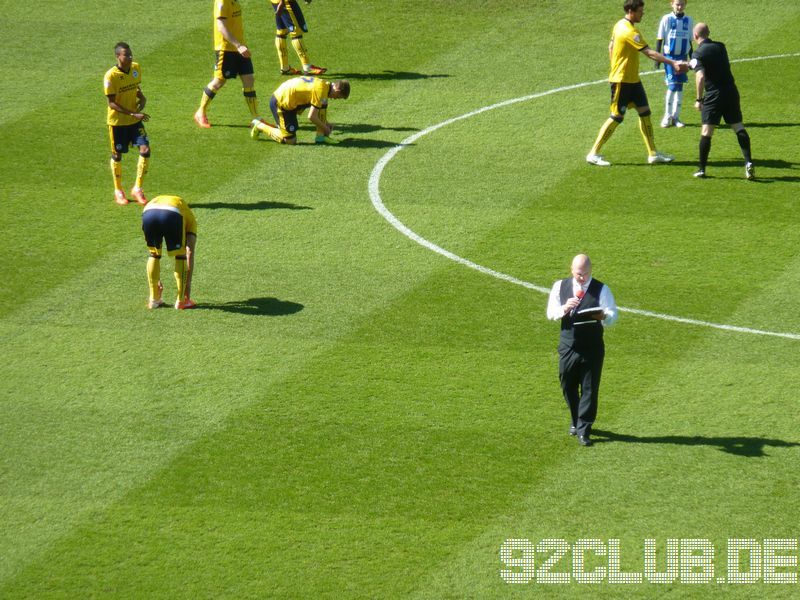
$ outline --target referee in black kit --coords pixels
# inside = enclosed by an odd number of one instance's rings
[[[709,26],[704,23],[699,23],[694,27],[693,36],[699,47],[693,53],[690,65],[696,72],[696,85],[697,97],[694,108],[701,110],[702,127],[699,148],[699,167],[694,177],[705,178],[708,157],[710,152],[712,135],[716,126],[720,124],[722,118],[729,124],[736,135],[745,161],[745,177],[749,180],[754,179],[755,172],[752,160],[750,138],[743,124],[739,93],[732,74],[725,44],[709,39]]]

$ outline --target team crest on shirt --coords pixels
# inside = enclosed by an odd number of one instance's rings
[[[135,78],[136,78],[140,75],[139,74],[137,70],[133,70],[132,72],[132,76]]]
[[[638,34],[636,34],[633,39],[636,43],[640,43],[641,39],[641,36]]]

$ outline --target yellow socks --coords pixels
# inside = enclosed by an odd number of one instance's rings
[[[259,116],[258,111],[258,105],[257,101],[256,92],[254,88],[244,88],[243,86],[242,90],[245,100],[252,117],[256,118]]]
[[[210,88],[206,87],[203,92],[201,99],[200,108],[201,113],[204,114],[206,113],[208,105],[212,101],[216,94]]]
[[[654,156],[656,153],[656,149],[654,141],[654,135],[650,115],[644,116],[639,115],[639,128],[646,145],[648,153],[648,156]]]
[[[281,71],[285,71],[289,69],[288,58],[288,54],[286,40],[285,36],[278,35],[275,39],[275,44],[278,55],[280,66]]]
[[[122,190],[122,185],[121,181],[122,175],[122,170],[121,161],[116,161],[112,159],[110,161],[110,166],[114,182],[115,190]]]
[[[149,165],[149,156],[139,155],[137,166],[137,175],[135,185],[136,188],[143,188],[143,177],[147,174]]]
[[[310,61],[305,47],[303,41],[302,36],[297,37],[292,37],[292,44],[294,49],[301,61],[302,65],[304,69],[310,65]]]
[[[600,130],[590,154],[599,154],[601,148],[608,140],[614,132],[619,123],[613,119],[609,118],[603,125]]]
[[[261,121],[255,121],[254,124],[260,132],[262,132],[275,141],[279,143],[283,143],[283,138],[280,129],[272,126],[268,124]]]
[[[174,275],[178,292],[178,301],[183,302],[185,298],[186,282],[188,270],[186,257],[181,258],[177,257],[175,259],[175,264]]]
[[[150,256],[147,263],[147,270],[148,282],[150,293],[150,299],[151,301],[160,299],[161,295],[161,291],[159,290],[160,270],[160,259],[152,256]]]

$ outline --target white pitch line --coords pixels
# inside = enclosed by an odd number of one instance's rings
[[[492,104],[428,127],[408,137],[385,153],[374,167],[369,179],[368,188],[371,201],[374,207],[381,216],[402,234],[422,246],[455,262],[495,278],[545,294],[549,294],[550,288],[537,285],[478,264],[468,259],[461,257],[422,237],[404,224],[384,205],[380,193],[380,178],[387,164],[402,150],[421,138],[441,128],[492,110],[554,94],[599,84],[606,83],[605,79],[565,86]],[[647,317],[734,332],[776,337],[795,340],[800,340],[800,334],[779,332],[716,323],[633,308],[619,307],[620,311]],[[757,61],[800,56],[800,52],[796,53],[737,59],[731,63]],[[642,73],[646,75],[660,72],[655,70]]]

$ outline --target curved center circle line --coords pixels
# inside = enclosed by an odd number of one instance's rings
[[[457,255],[426,239],[409,228],[387,209],[380,196],[380,179],[385,168],[396,155],[419,139],[441,128],[489,111],[559,93],[608,82],[606,78],[593,81],[564,86],[492,104],[446,120],[428,127],[406,138],[397,145],[388,150],[377,162],[370,175],[368,182],[368,189],[371,202],[376,211],[390,224],[405,236],[420,245],[457,263],[495,278],[545,294],[550,294],[550,287],[544,287],[489,268]],[[618,307],[620,311],[646,317],[733,332],[775,337],[800,341],[800,334],[764,330],[716,323],[635,308]],[[800,56],[800,52],[731,60],[732,63],[757,61]],[[658,69],[641,73],[645,75],[659,73]]]

